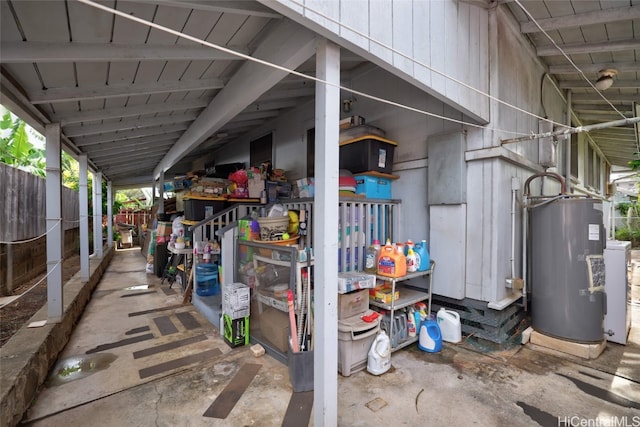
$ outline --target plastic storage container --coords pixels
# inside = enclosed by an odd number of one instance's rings
[[[338,354],[338,369],[340,374],[344,376],[348,376],[365,368],[367,364],[367,359],[368,353],[373,342],[380,329],[380,317],[376,318],[373,322],[366,322],[361,319],[361,315],[358,315],[338,321],[338,337],[339,341]]]
[[[437,322],[440,329],[443,341],[454,343],[457,343],[461,341],[461,325],[459,313],[451,310],[447,310],[442,306],[437,313]]]
[[[373,199],[379,199],[388,200],[392,198],[391,183],[392,185],[391,179],[374,175],[361,174],[363,175],[355,175],[356,185],[356,194],[364,194],[366,198]]]
[[[225,205],[225,200],[198,199],[194,198],[184,198],[184,214],[185,220],[195,221],[199,221],[205,218],[205,212],[207,207],[211,207],[214,214],[224,209]]]
[[[220,287],[218,279],[218,265],[203,263],[196,266],[196,294],[199,296],[209,296],[218,295],[220,292]]]
[[[394,155],[394,151],[397,143],[379,136],[373,135],[366,135],[339,143],[339,168],[349,170],[354,174],[372,171],[391,174],[392,170],[392,166]]]

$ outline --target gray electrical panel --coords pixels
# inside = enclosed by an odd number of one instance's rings
[[[428,204],[433,205],[466,203],[466,164],[464,159],[466,148],[466,136],[464,132],[457,132],[431,136],[428,141]]]

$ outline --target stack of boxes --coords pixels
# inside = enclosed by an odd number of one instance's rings
[[[379,330],[379,317],[370,322],[363,321],[363,316],[370,313],[369,306],[369,288],[374,287],[376,282],[376,276],[358,272],[339,273],[338,318],[338,370],[341,375],[346,376],[365,368],[367,364],[368,352]]]
[[[234,347],[248,345],[250,337],[249,332],[250,296],[250,288],[244,284],[241,283],[223,284],[222,299],[222,311],[221,328],[225,341],[229,346]]]

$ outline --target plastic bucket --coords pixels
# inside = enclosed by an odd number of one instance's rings
[[[196,294],[200,296],[212,296],[220,293],[220,288],[218,278],[218,265],[203,263],[196,266]]]

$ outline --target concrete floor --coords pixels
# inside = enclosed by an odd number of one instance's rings
[[[37,426],[248,426],[313,425],[312,393],[293,393],[286,366],[268,355],[255,358],[248,347],[230,348],[211,324],[191,304],[183,305],[180,292],[171,294],[167,284],[161,285],[157,277],[145,273],[145,260],[138,249],[117,251],[50,377],[25,415],[22,425]],[[530,344],[492,350],[490,345],[467,337],[459,344],[445,344],[441,353],[422,353],[415,344],[392,354],[392,370],[378,377],[362,371],[338,379],[338,426],[406,425],[559,426],[598,425],[640,426],[640,259],[633,265],[634,299],[632,307],[635,323],[627,346],[610,343],[600,357],[594,360],[582,359]],[[256,373],[243,392],[239,378],[252,370]],[[226,400],[227,416],[221,396],[239,396],[237,402]],[[203,416],[209,408],[220,418]]]

